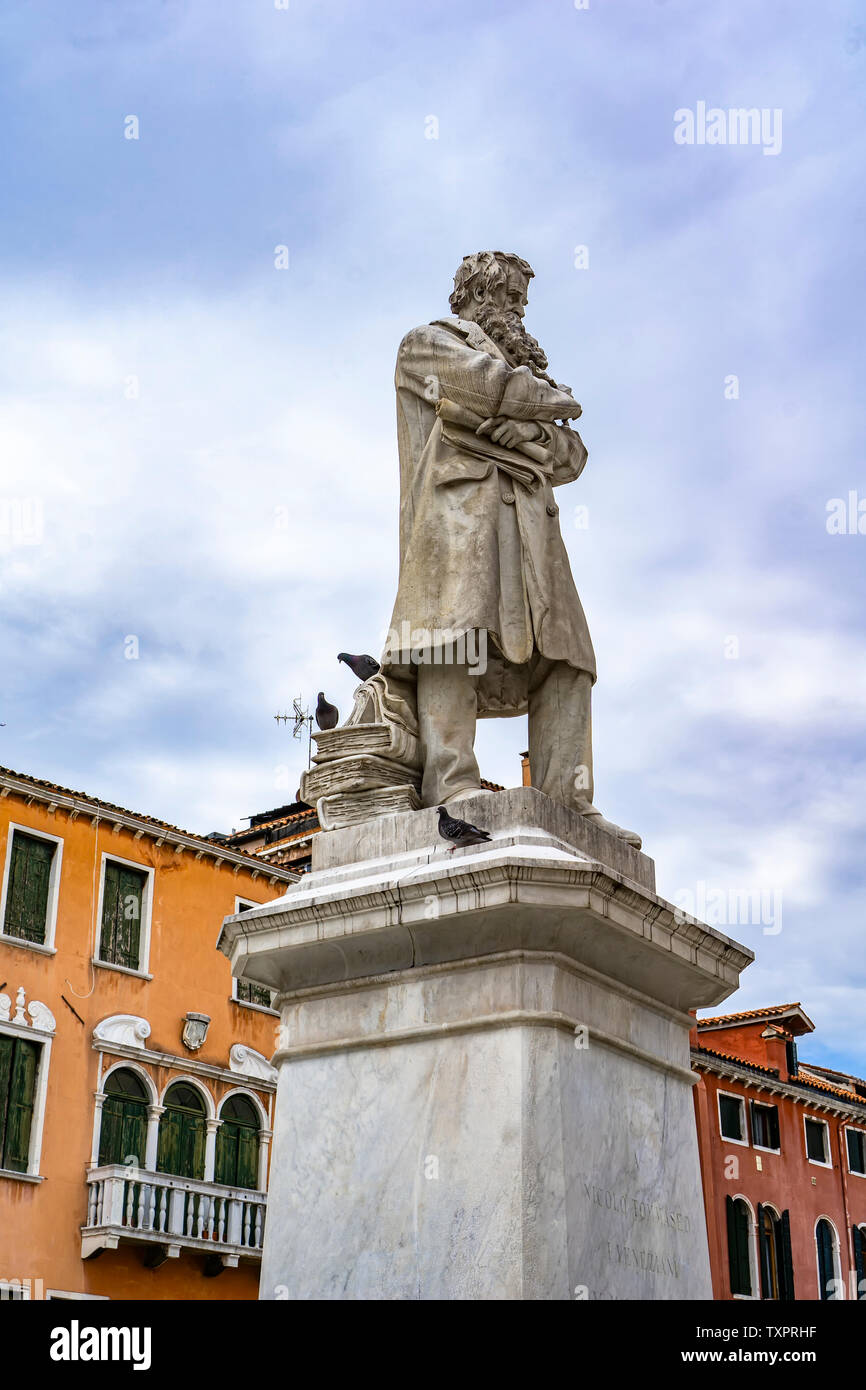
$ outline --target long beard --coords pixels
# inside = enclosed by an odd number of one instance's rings
[[[559,390],[569,390],[555,381],[547,374],[548,359],[535,338],[527,332],[519,315],[512,311],[500,309],[491,304],[482,304],[477,311],[477,322],[482,329],[500,348],[515,366],[527,365],[532,370],[533,374]]]

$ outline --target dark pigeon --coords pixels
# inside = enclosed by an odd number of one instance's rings
[[[490,840],[490,833],[462,820],[450,816],[444,806],[438,806],[439,820],[438,829],[441,837],[450,842],[449,854],[457,848],[486,842]]]
[[[341,651],[338,655],[338,662],[344,662],[361,682],[365,682],[378,673],[380,669],[380,664],[367,654],[355,655]]]
[[[339,709],[326,701],[324,694],[321,690],[318,694],[318,701],[315,712],[315,717],[318,728],[324,731],[335,729],[339,721]]]

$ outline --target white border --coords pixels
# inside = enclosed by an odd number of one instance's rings
[[[97,906],[97,931],[96,952],[93,959],[93,965],[118,970],[138,977],[153,978],[148,975],[151,934],[151,925],[153,896],[154,868],[138,861],[132,861],[110,852],[104,850],[101,856],[99,890]],[[139,964],[137,970],[100,959],[102,927],[105,868],[107,861],[118,863],[134,869],[144,874],[146,878],[143,895],[141,928],[139,942]]]
[[[54,945],[59,895],[60,873],[64,841],[62,837],[10,820],[7,827],[6,853],[0,902],[0,942],[19,946],[47,954],[56,954],[56,949]],[[57,848],[53,857],[49,877],[45,938],[44,943],[34,943],[5,932],[5,915],[14,835],[16,831],[38,838],[54,842]]]
[[[745,1147],[750,1147],[749,1138],[750,1134],[747,1111],[746,1098],[742,1095],[717,1089],[716,1093],[717,1099],[717,1110],[719,1134],[723,1143],[733,1143]],[[741,1139],[735,1139],[723,1133],[721,1126],[721,1114],[720,1099],[723,1095],[736,1100],[740,1102],[743,1121],[742,1129],[747,1137]]]
[[[805,1155],[808,1163],[830,1169],[833,1167],[830,1143],[829,1125],[828,1121],[816,1115],[803,1113],[803,1128]],[[813,1159],[809,1156],[806,1132],[806,1120],[823,1125],[825,1134],[824,1153],[830,1155],[828,1160],[822,1161]]]

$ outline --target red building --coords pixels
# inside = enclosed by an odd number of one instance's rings
[[[714,1297],[723,1300],[738,1298],[796,1300],[866,1298],[866,1080],[799,1060],[798,1040],[815,1028],[798,1003],[697,1020],[692,1033],[692,1062],[699,1078],[694,1090]]]

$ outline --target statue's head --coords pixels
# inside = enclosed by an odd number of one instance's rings
[[[495,251],[485,251],[465,256],[455,276],[454,288],[449,301],[453,313],[463,319],[475,322],[500,348],[514,365],[527,365],[538,376],[556,385],[546,373],[547,358],[535,338],[528,333],[522,322],[527,301],[529,280],[535,275],[528,262],[517,255]]]
[[[508,311],[522,318],[526,305],[529,280],[535,275],[528,262],[516,255],[497,251],[485,251],[465,256],[454,277],[454,288],[449,301],[453,313],[462,318],[475,320],[479,307],[489,305],[499,311]]]

